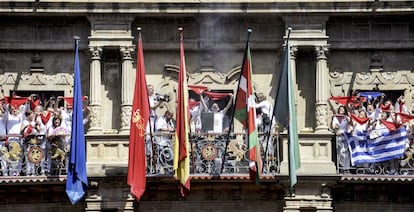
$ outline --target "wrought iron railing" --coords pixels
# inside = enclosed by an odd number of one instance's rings
[[[42,135],[33,135],[23,138],[19,135],[8,135],[7,139],[0,142],[0,176],[21,176],[66,175],[70,139],[70,135],[59,135],[52,138],[47,138]],[[199,133],[190,135],[190,175],[235,175],[248,173],[248,148],[244,134],[240,133],[224,134],[205,134]],[[146,148],[147,160],[147,176],[153,176],[165,175],[168,176],[173,176],[174,144],[174,133],[156,133],[151,136],[147,136]],[[343,167],[344,159],[341,155],[340,148],[337,149],[337,170],[339,174],[368,175],[414,175],[414,144],[406,152],[403,158],[372,164],[366,164],[355,166]],[[277,136],[271,136],[269,140],[265,134],[259,134],[259,141],[261,145],[261,153],[263,164],[263,174],[276,174],[280,173],[280,166],[281,160],[280,153],[281,143]]]
[[[30,135],[23,138],[19,135],[7,135],[7,139],[0,143],[1,148],[0,155],[0,176],[36,176],[65,175],[67,167],[69,147],[70,143],[70,135],[63,134],[52,137],[47,137],[43,135]],[[194,175],[244,174],[248,172],[248,148],[244,138],[245,134],[232,134],[229,136],[226,134],[199,134],[190,134],[190,173]],[[147,172],[148,176],[161,175],[173,176],[174,142],[174,133],[154,133],[152,137],[148,135],[146,140]],[[266,134],[259,134],[259,141],[261,145],[261,153],[263,165],[263,173],[279,173],[279,168],[280,160],[278,148],[279,144],[279,140],[274,137],[267,139]]]
[[[0,142],[0,176],[29,176],[52,175],[65,175],[66,171],[70,141],[70,136],[62,134],[47,138],[43,135],[31,135],[24,137],[17,135],[7,135],[7,138]]]
[[[414,144],[406,145],[408,146],[404,153],[402,157],[390,160],[374,163],[367,163],[355,165],[354,166],[350,165],[350,157],[348,147],[345,143],[340,141],[341,137],[340,136],[335,138],[336,144],[336,151],[337,171],[339,174],[343,174],[348,175],[348,174],[361,175],[414,175]]]
[[[229,136],[226,134],[207,134],[199,133],[190,135],[190,173],[194,175],[208,175],[231,174],[239,174],[248,173],[248,148],[244,138],[244,134],[232,134]],[[173,134],[154,134],[152,143],[147,143],[147,154],[148,174],[153,174],[157,175],[162,174],[173,175]],[[278,148],[279,140],[272,136],[269,140],[265,134],[259,134],[259,140],[261,148],[261,152],[263,167],[263,173],[279,173],[279,168],[280,160]]]

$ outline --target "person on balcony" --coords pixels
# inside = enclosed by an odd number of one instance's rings
[[[395,120],[392,114],[390,102],[386,103],[381,109],[382,111],[380,119],[379,119],[374,123],[372,127],[372,131],[370,133],[370,137],[373,138],[381,137],[384,132],[389,132],[390,128],[394,128],[394,129],[391,130],[395,130],[395,124]],[[391,159],[393,160],[389,160],[390,170],[389,169],[389,174],[393,175],[397,173],[398,159]],[[374,173],[376,165],[376,163],[371,163],[370,166],[370,170],[368,170],[372,173]],[[390,124],[394,126],[390,127]]]
[[[25,112],[26,119],[22,121],[21,128],[21,133],[23,136],[24,145],[23,143],[26,159],[26,175],[35,175],[36,173],[36,169],[35,165],[36,165],[34,162],[29,160],[30,154],[29,152],[32,147],[35,146],[41,145],[42,141],[43,140],[37,136],[43,132],[44,132],[44,127],[40,119],[37,119],[36,115],[33,111],[29,110]],[[44,174],[44,169],[42,171]],[[44,161],[44,158],[41,160]],[[44,166],[41,167],[44,168]]]
[[[167,110],[163,116],[158,117],[155,124],[156,132],[161,133],[166,133],[166,135],[162,135],[160,138],[160,140],[158,143],[159,145],[166,146],[170,143],[172,138],[171,133],[175,131],[175,122],[173,118],[173,113]]]
[[[23,114],[28,110],[29,106],[26,102],[20,101],[15,101],[14,98],[21,98],[14,96],[9,99],[9,103],[4,107],[5,111],[6,127],[6,134],[10,135],[14,135],[7,138],[9,150],[8,148],[8,152],[13,152],[13,156],[9,163],[9,175],[16,176],[20,175],[23,160],[22,141],[20,134],[21,132],[21,127],[23,120],[27,118]]]
[[[217,102],[213,102],[211,105],[210,109],[207,111],[214,113],[214,120],[213,131],[210,132],[217,133],[224,133],[229,131],[229,124],[225,123],[224,124],[226,114],[227,112],[230,108],[232,104],[233,100],[233,94],[231,93],[230,92],[229,97],[230,97],[226,105],[223,109],[220,109],[220,108]],[[206,101],[204,98],[200,98],[204,108],[209,108],[207,105]]]
[[[169,171],[172,167],[173,163],[172,158],[173,153],[172,146],[172,138],[173,138],[172,134],[175,130],[176,123],[173,117],[173,113],[167,110],[163,116],[158,117],[155,126],[156,132],[162,135],[157,136],[158,140],[156,147],[155,146],[157,157],[157,165],[156,167],[160,174],[164,174]]]
[[[272,109],[272,105],[267,99],[266,101],[266,97],[263,93],[259,93],[257,97],[257,102],[255,105],[255,107],[262,120],[263,130],[265,132],[269,132],[271,127],[271,121]]]
[[[347,111],[346,107],[342,106],[339,106],[338,110],[337,108],[337,113],[332,116],[332,121],[331,119],[330,128],[335,131],[334,132],[336,136],[336,142],[338,158],[339,166],[340,164],[344,173],[349,173],[350,166],[351,162],[349,149],[348,147],[348,143],[345,137],[345,133],[348,131],[348,127],[350,122],[350,118]]]
[[[48,173],[53,173],[53,168],[58,168],[65,167],[67,163],[68,158],[64,155],[69,151],[70,147],[70,132],[62,123],[62,116],[57,115],[52,118],[52,124],[47,130],[47,134],[46,136],[49,142],[48,146],[50,150],[50,154],[48,154],[47,167]],[[63,155],[60,153],[64,153]]]

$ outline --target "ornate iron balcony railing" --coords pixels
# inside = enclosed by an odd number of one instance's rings
[[[70,136],[61,134],[53,138],[47,138],[42,135],[34,135],[23,138],[19,135],[8,135],[8,139],[0,142],[0,176],[53,176],[66,175],[68,156],[70,141]],[[232,133],[228,139],[228,134],[190,134],[190,175],[236,175],[248,173],[248,148],[244,134],[240,133]],[[174,144],[174,133],[156,133],[151,136],[147,136],[146,148],[147,162],[147,174],[149,177],[162,175],[169,176],[173,176]],[[414,145],[406,151],[404,158],[372,164],[367,164],[356,166],[344,167],[343,158],[339,151],[337,155],[337,174],[371,175],[414,175]],[[282,143],[277,136],[272,136],[269,140],[265,134],[259,134],[259,141],[261,145],[261,153],[263,164],[263,174],[279,174],[282,159],[280,155]]]
[[[248,147],[243,134],[232,134],[229,138],[227,134],[204,134],[192,134],[190,137],[190,173],[194,175],[208,175],[231,174],[239,174],[248,173]],[[164,134],[155,134],[152,143],[148,142],[146,147],[147,153],[148,174],[157,175],[162,174],[173,175],[173,134],[169,133]],[[278,148],[279,144],[279,140],[274,138],[268,139],[265,134],[259,134],[259,140],[261,147],[261,153],[263,165],[263,173],[279,173],[279,168],[280,160]]]

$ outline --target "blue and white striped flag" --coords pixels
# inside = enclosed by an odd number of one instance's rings
[[[403,127],[394,131],[390,131],[386,129],[380,131],[376,131],[376,136],[374,136],[369,132],[358,133],[357,135],[347,133],[346,136],[348,143],[351,156],[351,162],[353,166],[364,163],[373,163],[385,161],[402,157],[404,153],[406,145],[407,134],[407,130]]]

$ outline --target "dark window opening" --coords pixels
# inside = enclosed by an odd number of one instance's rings
[[[316,208],[314,207],[301,207],[300,210],[300,212],[316,212]]]

